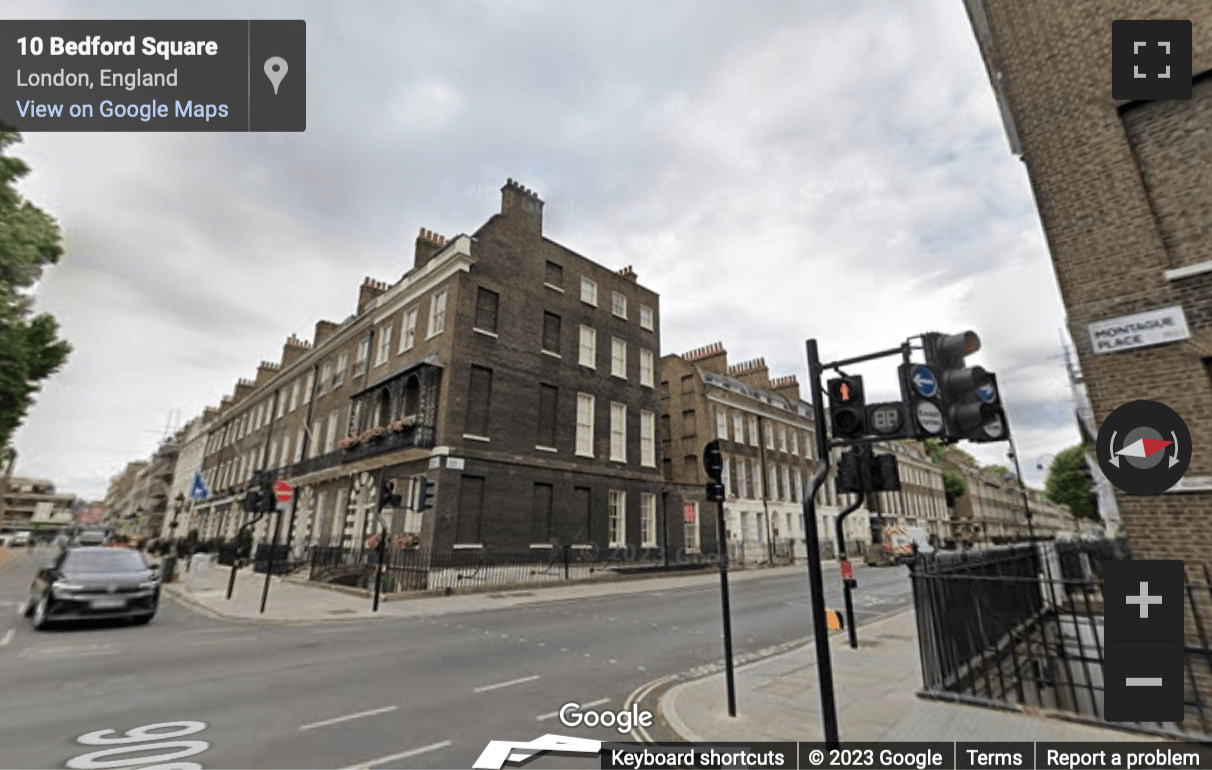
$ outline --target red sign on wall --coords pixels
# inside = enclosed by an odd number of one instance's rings
[[[688,502],[684,504],[684,523],[695,523],[696,519],[696,505],[692,502]]]

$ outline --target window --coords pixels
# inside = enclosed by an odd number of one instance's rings
[[[736,443],[740,444],[744,443],[743,417],[739,414],[734,414],[733,419],[733,435],[732,440]]]
[[[532,520],[531,543],[550,543],[552,539],[551,534],[551,522],[553,502],[553,488],[551,484],[535,483],[533,488],[532,509]]]
[[[560,343],[561,329],[561,317],[549,312],[544,312],[544,322],[543,329],[542,350],[559,355],[561,351]]]
[[[731,496],[735,497],[739,496],[744,497],[745,495],[739,482],[743,480],[743,475],[738,473],[738,462],[731,462],[728,469],[729,491]]]
[[[334,388],[341,386],[344,382],[348,365],[348,352],[342,352],[339,357],[333,384]]]
[[[303,398],[302,403],[306,404],[310,402],[313,394],[315,381],[315,370],[313,369],[308,375],[303,391]],[[292,404],[292,410],[294,408]]]
[[[563,271],[562,266],[550,261],[546,261],[545,281],[546,285],[556,288],[562,289],[563,285]]]
[[[321,428],[321,422],[317,419],[312,424],[309,439],[309,444],[308,459],[314,458],[318,453],[320,446],[319,444]]]
[[[335,410],[330,414],[327,429],[324,450],[325,455],[336,450],[337,429],[339,417],[339,410]]]
[[[587,278],[582,278],[581,283],[581,301],[595,307],[597,306],[597,283]]]
[[[479,437],[489,437],[489,406],[491,394],[492,370],[472,365],[468,394],[468,402],[465,433]]]
[[[611,372],[612,376],[619,377],[626,380],[626,341],[612,336],[612,353]]]
[[[700,550],[699,527],[698,505],[697,501],[685,503],[684,519],[685,546],[687,551],[692,552],[697,552]]]
[[[625,404],[615,402],[611,404],[611,436],[610,459],[614,461],[626,462],[626,408]]]
[[[788,449],[787,442],[787,434],[784,426],[779,426],[779,450],[786,453]]]
[[[654,330],[653,310],[645,305],[640,305],[640,324],[643,329],[650,330]]]
[[[758,421],[756,417],[751,416],[749,419],[749,444],[755,447],[759,445],[758,432]]]
[[[655,441],[654,437],[655,425],[655,413],[647,411],[641,411],[640,429],[641,445],[641,466],[655,468]]]
[[[376,367],[384,364],[388,360],[389,354],[389,348],[393,329],[392,325],[389,324],[379,328],[378,332],[379,336],[375,364]]]
[[[683,411],[683,437],[692,437],[697,435],[696,415],[695,410],[692,409]]]
[[[654,381],[654,358],[652,350],[640,349],[640,382],[642,386],[653,387]]]
[[[595,403],[594,395],[579,393],[578,399],[576,435],[576,455],[593,458],[594,409]]]
[[[280,459],[280,466],[287,466],[290,449],[290,438],[288,434],[282,438],[282,445]]]
[[[295,450],[294,455],[293,462],[297,464],[302,460],[303,456],[306,435],[305,428],[301,427],[297,433]]]
[[[442,290],[431,299],[428,326],[428,332],[427,337],[432,337],[444,332],[447,295],[447,290]]]
[[[268,462],[268,468],[276,468],[277,459],[279,448],[279,442],[276,440],[272,442]]]
[[[283,418],[287,404],[285,389],[281,389],[274,394],[277,401],[276,419]]]
[[[762,488],[762,480],[760,468],[756,462],[752,462],[752,487],[755,499],[764,499]]]
[[[614,316],[620,317],[626,319],[627,317],[627,304],[626,297],[622,294],[618,292],[612,292],[612,304],[611,309]]]
[[[579,364],[592,369],[596,368],[595,360],[596,358],[596,329],[582,325],[580,331]]]
[[[485,480],[484,477],[462,476],[460,481],[459,500],[456,521],[456,543],[463,544],[480,544]]]
[[[794,430],[790,431],[791,454],[797,457],[799,453],[798,446],[798,433]]]
[[[731,463],[727,457],[722,458],[721,478],[721,482],[724,486],[725,496],[732,496],[732,490],[729,486],[730,478],[730,467]]]
[[[726,410],[722,408],[716,408],[716,437],[723,440],[727,440],[728,436],[727,431],[727,417]]]
[[[364,338],[358,345],[353,376],[358,377],[365,373],[367,366],[367,361],[369,356],[370,342],[369,338]]]
[[[398,352],[402,353],[413,348],[415,342],[418,311],[415,307],[405,312],[403,319],[399,350]]]
[[[781,491],[778,487],[778,478],[775,466],[769,466],[767,470],[767,489],[771,499],[782,499]]]
[[[258,429],[261,427],[264,414],[265,404],[261,403],[256,408],[254,424],[254,429]]]
[[[609,493],[609,547],[622,547],[626,542],[625,519],[625,492],[612,490]]]
[[[693,374],[689,374],[681,376],[681,394],[692,394],[694,390]]]
[[[548,448],[555,448],[556,422],[558,391],[556,387],[544,384],[540,386],[538,432],[537,445]]]
[[[657,543],[656,512],[656,493],[641,493],[640,497],[641,505],[641,547],[650,548],[656,547]]]
[[[474,327],[475,329],[496,334],[497,328],[499,294],[483,287],[478,287],[476,313]]]
[[[321,369],[321,374],[317,389],[316,395],[320,396],[326,393],[332,378],[332,372],[333,364],[330,362],[326,362]]]
[[[775,450],[774,437],[774,427],[768,421],[765,425],[765,440],[766,448],[770,450]]]

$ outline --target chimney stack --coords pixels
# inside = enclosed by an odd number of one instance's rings
[[[269,381],[272,377],[276,375],[280,369],[279,365],[272,362],[262,361],[258,368],[255,383],[255,387],[259,388]]]
[[[316,322],[313,347],[317,348],[326,340],[332,337],[339,328],[339,324],[330,321],[323,320]]]
[[[427,229],[421,228],[415,243],[414,269],[421,268],[439,251],[446,245],[445,237]]]
[[[524,232],[535,237],[542,237],[542,215],[544,203],[535,192],[524,187],[510,177],[501,189],[502,195],[502,215]]]
[[[800,391],[798,381],[795,375],[789,375],[771,380],[769,388],[789,402],[793,406],[798,404],[800,400]]]
[[[716,342],[688,352],[682,356],[685,361],[692,362],[703,371],[721,375],[727,374],[727,354],[721,342]]]
[[[376,281],[366,276],[360,290],[355,316],[360,316],[367,310],[373,306],[374,301],[388,291],[388,285],[384,282]]]
[[[616,273],[621,276],[621,277],[634,283],[636,282],[636,273],[633,271],[632,266],[628,266],[621,269]]]
[[[738,379],[746,385],[763,389],[770,389],[770,383],[768,377],[768,369],[763,358],[757,358],[733,366],[729,368],[728,374]]]
[[[292,334],[286,341],[284,345],[280,366],[284,368],[289,366],[304,356],[311,347],[311,343],[299,339],[296,335]]]

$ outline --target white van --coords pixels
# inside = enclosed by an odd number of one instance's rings
[[[18,531],[9,540],[8,546],[16,548],[17,547],[29,546],[28,545],[31,539],[31,533],[28,531]]]

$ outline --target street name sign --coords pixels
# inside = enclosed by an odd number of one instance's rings
[[[1172,306],[1156,310],[1090,323],[1088,329],[1095,354],[1107,354],[1184,340],[1191,337],[1182,306]]]

